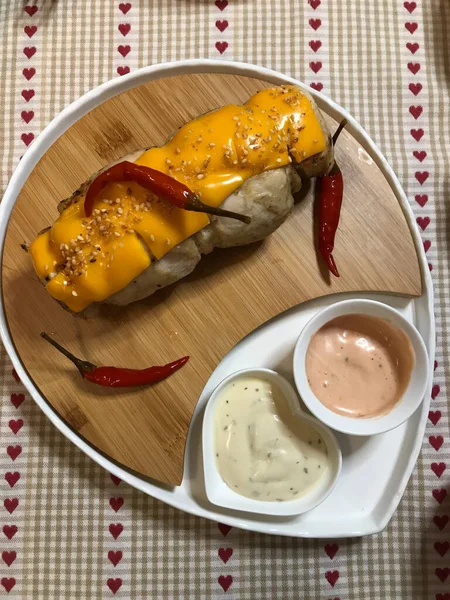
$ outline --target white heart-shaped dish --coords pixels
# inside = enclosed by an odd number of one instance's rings
[[[203,419],[203,458],[206,493],[210,501],[217,505],[231,509],[262,514],[268,514],[282,516],[291,516],[300,514],[312,509],[322,502],[332,491],[340,474],[342,465],[342,454],[336,438],[328,428],[315,418],[306,414],[300,407],[299,399],[293,387],[286,379],[276,372],[265,368],[253,368],[238,371],[225,378],[213,391],[206,407]],[[329,462],[329,468],[313,488],[297,499],[280,502],[261,501],[237,493],[227,485],[221,476],[215,458],[215,450],[214,429],[216,408],[221,398],[221,392],[231,381],[242,376],[259,377],[273,384],[287,400],[294,418],[300,418],[309,422],[318,433],[327,447]]]

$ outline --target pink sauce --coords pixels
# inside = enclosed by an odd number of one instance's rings
[[[339,414],[350,417],[374,417],[388,413],[400,399],[408,385],[415,360],[414,350],[408,336],[401,330],[393,326],[389,321],[361,314],[350,314],[333,319],[314,334],[307,349],[305,365],[307,377],[311,390],[326,407]]]

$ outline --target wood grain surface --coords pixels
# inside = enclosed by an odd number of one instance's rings
[[[114,97],[75,123],[57,140],[39,162],[22,189],[9,223],[2,267],[2,288],[8,325],[19,356],[37,388],[70,427],[99,450],[131,470],[169,484],[178,485],[182,481],[185,442],[191,416],[204,385],[220,360],[234,345],[255,328],[285,310],[310,299],[337,292],[376,291],[415,296],[421,294],[421,276],[415,248],[400,205],[375,162],[363,161],[358,142],[345,130],[339,141],[337,155],[345,181],[345,197],[334,255],[342,276],[331,281],[315,257],[312,188],[302,195],[286,223],[266,241],[238,249],[218,250],[203,258],[192,275],[147,299],[125,308],[104,307],[96,318],[85,320],[66,312],[49,296],[37,280],[29,257],[19,246],[56,219],[58,202],[72,193],[85,180],[109,162],[140,148],[162,144],[171,132],[197,115],[228,103],[243,103],[256,91],[270,85],[261,80],[225,74],[200,74],[173,77],[151,82]],[[190,363],[167,380],[152,387],[129,391],[100,389],[83,382],[75,368],[38,336],[44,329],[80,357],[99,364],[141,368],[170,361],[189,353]],[[333,129],[335,121],[326,115]]]

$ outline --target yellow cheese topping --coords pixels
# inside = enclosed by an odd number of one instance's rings
[[[93,214],[88,219],[84,212],[84,196],[79,194],[61,214],[52,227],[37,237],[30,246],[30,252],[37,275],[47,281],[46,290],[77,313],[93,302],[101,302],[125,287],[151,264],[152,257],[159,260],[171,249],[209,224],[207,215],[177,208],[155,196],[134,182],[108,184],[97,198]],[[259,92],[243,106],[231,105],[204,115],[182,127],[165,146],[146,151],[134,162],[168,174],[189,187],[206,204],[217,207],[250,177],[268,170],[286,166],[293,161],[298,163],[323,151],[326,146],[325,136],[310,102],[296,86],[282,86]]]

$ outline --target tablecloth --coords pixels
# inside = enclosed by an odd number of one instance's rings
[[[450,52],[450,0],[156,0],[42,0],[4,1],[0,3],[0,110],[1,150],[0,188],[3,192],[16,164],[45,125],[65,106],[100,83],[140,67],[166,61],[202,57],[240,60],[278,69],[325,93],[352,113],[375,140],[399,176],[415,213],[436,290],[437,350],[431,408],[420,458],[395,516],[383,533],[361,539],[337,540],[303,540],[254,534],[186,515],[132,489],[88,459],[50,424],[16,378],[4,350],[0,352],[1,405],[0,410],[0,594],[17,599],[193,598],[198,599],[321,599],[325,600],[414,599],[450,600],[449,501],[450,459],[448,401],[450,327],[448,289],[449,278]]]

